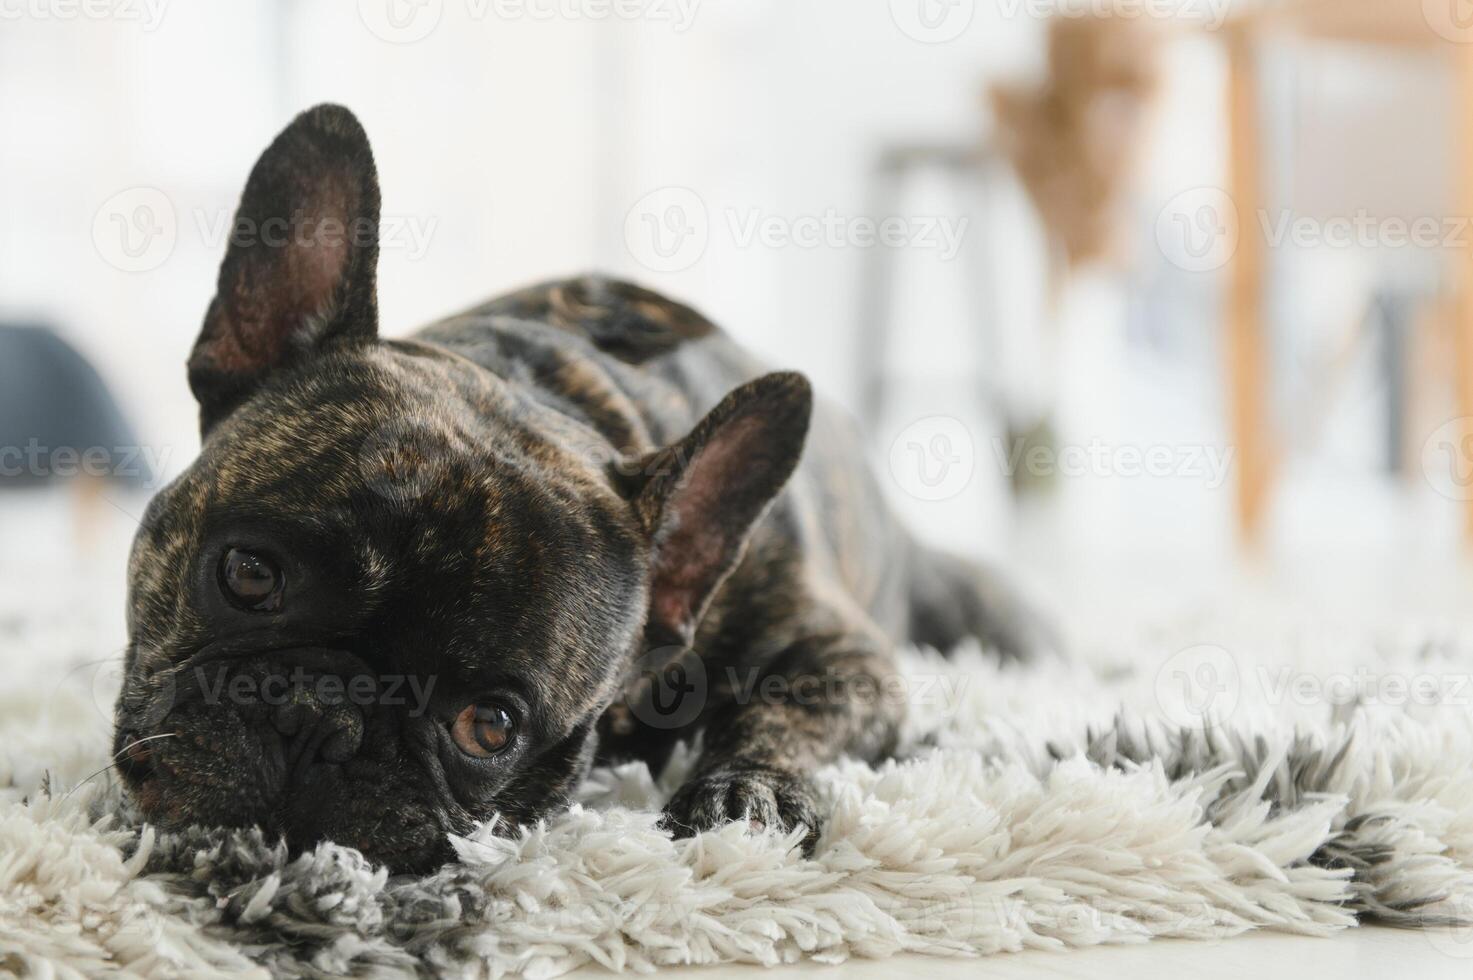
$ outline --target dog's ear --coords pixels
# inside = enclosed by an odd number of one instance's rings
[[[639,461],[633,471],[635,508],[654,543],[655,557],[646,634],[650,644],[689,646],[714,592],[739,561],[753,527],[786,483],[801,456],[811,414],[812,395],[809,383],[800,373],[783,372],[765,375],[731,392],[684,439]]]
[[[376,274],[381,196],[368,138],[354,115],[342,106],[320,105],[299,115],[262,154],[248,178],[231,231],[231,239],[219,273],[217,288],[189,360],[189,381],[201,410],[201,431],[205,434],[248,395],[270,371],[336,344],[370,342],[377,336]]]

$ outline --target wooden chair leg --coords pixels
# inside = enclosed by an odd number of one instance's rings
[[[1455,313],[1452,332],[1454,361],[1454,383],[1458,415],[1466,420],[1473,419],[1473,242],[1464,241],[1459,259]],[[1457,89],[1454,103],[1457,114],[1457,185],[1453,193],[1462,215],[1473,215],[1473,144],[1473,45],[1456,45],[1454,77]],[[1464,501],[1463,533],[1465,546],[1473,549],[1473,496]]]
[[[1237,462],[1237,517],[1241,538],[1250,545],[1258,540],[1268,504],[1273,465],[1268,410],[1267,357],[1264,322],[1264,238],[1259,232],[1258,216],[1262,208],[1258,69],[1251,38],[1237,31],[1228,39],[1228,120],[1229,130],[1228,193],[1238,212],[1238,244],[1228,268],[1228,288],[1225,314],[1229,415],[1229,431]]]

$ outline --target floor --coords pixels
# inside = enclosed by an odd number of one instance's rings
[[[836,968],[810,964],[765,969],[740,965],[669,969],[658,972],[659,979],[694,978],[701,980],[822,980],[826,975],[847,980],[891,980],[896,977],[923,976],[928,980],[958,980],[983,976],[991,980],[1047,980],[1051,978],[1081,978],[1127,977],[1131,980],[1189,977],[1193,980],[1301,980],[1369,978],[1403,980],[1465,980],[1473,975],[1473,929],[1455,933],[1441,930],[1412,931],[1367,926],[1325,940],[1272,933],[1251,934],[1213,944],[1168,940],[1137,946],[1100,947],[1059,953],[1039,951],[997,955],[982,960],[911,956],[874,961],[852,961]],[[610,975],[603,970],[587,968],[573,976]]]
[[[980,976],[1002,980],[1121,977],[1142,980],[1158,978],[1292,980],[1372,978],[1377,980],[1473,978],[1473,928],[1457,932],[1400,930],[1366,926],[1325,940],[1262,932],[1212,944],[1178,941],[1053,952],[1033,951],[972,959],[911,956],[873,961],[852,961],[837,969],[810,963],[769,969],[733,965],[664,969],[658,980],[684,977],[705,980],[771,980],[834,977],[882,980],[917,975],[932,980]],[[1371,547],[1373,557],[1332,555],[1334,561],[1308,566],[1281,559],[1237,571],[1260,591],[1281,591],[1298,601],[1331,596],[1362,611],[1376,608],[1397,619],[1410,616],[1455,619],[1473,616],[1465,597],[1473,593],[1473,565],[1428,561],[1426,555],[1388,554]],[[114,525],[101,529],[84,564],[95,593],[103,598],[92,611],[107,637],[119,632],[124,550],[142,501],[121,498],[109,501]],[[1118,590],[1133,593],[1132,608],[1154,606],[1155,589],[1142,587],[1148,579],[1161,580],[1165,560],[1127,564],[1127,568],[1148,567],[1154,575],[1138,577],[1115,568],[1112,575],[1100,576],[1083,567],[1077,574],[1092,588],[1064,589],[1095,606],[1116,601]],[[0,513],[1,536],[22,545],[30,538],[54,542],[62,529],[43,519],[42,503],[54,510],[54,502],[34,501],[35,509],[9,502]],[[1191,569],[1182,569],[1177,581],[1198,583],[1195,592],[1211,593],[1222,583]],[[584,968],[577,977],[610,976],[600,968]],[[1102,579],[1116,586],[1097,595]],[[48,669],[35,664],[38,681]],[[1306,548],[1307,552],[1323,558],[1322,549]],[[31,553],[18,546],[13,553]]]

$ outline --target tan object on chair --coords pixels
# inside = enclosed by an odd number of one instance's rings
[[[1115,253],[1121,201],[1133,173],[1144,137],[1147,113],[1158,84],[1159,31],[1141,18],[1059,16],[1049,23],[1047,78],[1037,87],[995,87],[990,94],[997,119],[998,141],[1020,178],[1042,220],[1051,244],[1070,267],[1109,258]]]

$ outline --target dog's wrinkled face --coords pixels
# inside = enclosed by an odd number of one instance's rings
[[[433,860],[445,834],[494,809],[520,821],[561,803],[587,764],[595,721],[614,693],[618,667],[635,644],[644,606],[645,550],[625,503],[576,452],[508,422],[530,408],[508,404],[482,421],[469,414],[445,418],[457,367],[430,357],[378,347],[334,358],[249,400],[211,435],[201,459],[153,501],[131,558],[132,661],[117,720],[122,767],[147,816],[164,823],[261,824],[301,843],[329,837],[401,867]]]
[[[190,383],[200,403],[204,446],[199,460],[150,504],[130,564],[129,647],[113,745],[125,782],[148,819],[161,824],[258,825],[299,847],[330,838],[400,870],[425,869],[448,855],[447,835],[497,813],[518,824],[564,804],[592,758],[597,720],[615,698],[636,655],[650,643],[688,643],[712,593],[737,561],[751,528],[797,463],[811,402],[806,383],[796,375],[771,375],[737,390],[676,445],[612,462],[608,442],[537,397],[446,350],[424,344],[378,340],[375,294],[378,190],[367,139],[348,111],[327,105],[302,114],[265,152],[248,181],[214,298],[190,360]]]

